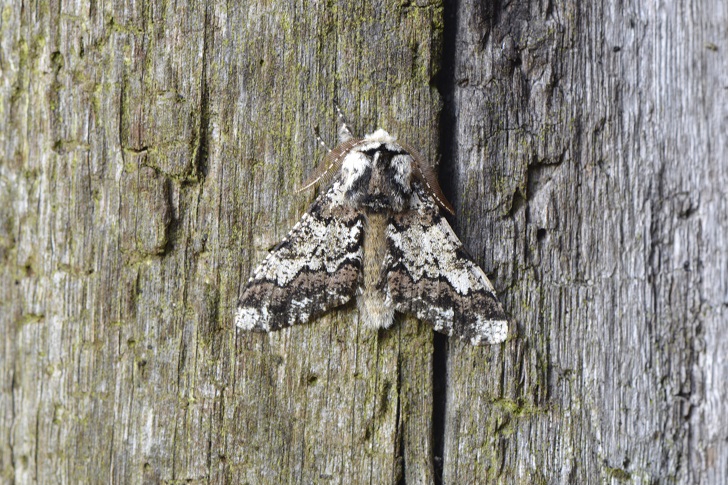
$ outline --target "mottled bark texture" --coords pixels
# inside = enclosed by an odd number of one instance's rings
[[[728,186],[728,33],[728,12],[720,1],[689,8],[668,2],[416,2],[32,2],[4,0],[0,22],[0,483],[433,483],[728,483],[728,250],[728,210],[723,187]],[[452,222],[476,260],[490,275],[518,329],[506,345],[478,348],[440,337],[414,319],[401,318],[390,331],[373,332],[361,327],[353,305],[311,323],[268,335],[242,333],[231,327],[236,300],[252,269],[295,222],[315,195],[293,191],[324,155],[310,133],[317,123],[329,144],[335,142],[335,101],[360,133],[382,127],[418,148],[429,161],[441,158],[441,179],[458,212]]]

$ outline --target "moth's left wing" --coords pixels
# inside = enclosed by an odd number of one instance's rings
[[[412,314],[421,320],[431,323],[436,331],[457,336],[474,344],[495,343],[503,342],[507,338],[508,328],[507,317],[495,294],[494,288],[482,270],[471,260],[446,220],[441,215],[433,198],[418,185],[409,210],[392,216],[387,228],[387,256],[385,262],[385,292],[397,311]]]
[[[282,242],[277,245],[254,272],[240,300],[235,319],[236,326],[247,330],[270,331],[296,324],[304,323],[336,307],[347,303],[355,294],[358,287],[362,261],[363,216],[344,204],[338,180],[328,191],[320,195],[309,210],[295,226]]]

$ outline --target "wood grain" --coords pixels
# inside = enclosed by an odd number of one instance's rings
[[[716,2],[690,7],[670,4],[546,2],[295,2],[208,3],[68,2],[5,3],[0,23],[0,483],[728,483],[726,328],[728,220],[724,187],[728,185],[726,11]],[[336,102],[360,134],[381,127],[416,147],[429,162],[440,159],[440,181],[458,213],[451,221],[463,242],[493,281],[517,328],[506,345],[480,348],[434,338],[428,326],[403,317],[389,331],[371,332],[360,326],[353,305],[307,325],[268,335],[237,332],[231,324],[240,288],[268,250],[291,228],[315,195],[294,193],[324,155],[311,133],[316,124],[330,146],[335,143]]]
[[[724,187],[727,181],[726,92],[725,28],[726,11],[714,5],[698,9],[663,3],[647,6],[638,2],[493,4],[464,0],[458,6],[452,53],[453,125],[449,143],[455,156],[452,187],[456,188],[457,229],[493,280],[518,325],[518,336],[502,348],[480,349],[449,343],[443,483],[469,483],[477,476],[484,483],[724,483],[728,478],[725,358],[728,342],[725,307],[726,227]]]
[[[294,224],[315,194],[296,195],[294,189],[324,156],[310,129],[318,123],[329,144],[335,143],[335,102],[348,114],[359,133],[385,126],[433,157],[436,152],[440,96],[429,83],[437,68],[442,25],[440,4],[281,2],[254,2],[247,4],[80,2],[5,6],[3,11],[2,98],[2,330],[2,479],[19,483],[152,482],[314,483],[323,481],[387,483],[404,476],[431,481],[431,331],[409,320],[382,335],[360,329],[354,309],[346,309],[316,323],[267,336],[237,333],[231,324],[240,286],[265,253]]]

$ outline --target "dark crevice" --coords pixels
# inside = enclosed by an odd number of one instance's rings
[[[520,188],[516,188],[513,193],[511,200],[511,206],[507,214],[508,218],[514,218],[523,208],[527,206],[528,202],[527,197]],[[528,210],[526,213],[528,219]],[[525,221],[528,223],[529,221]]]
[[[480,46],[485,47],[488,43],[491,35],[500,35],[495,31],[494,27],[499,24],[505,9],[504,2],[497,0],[492,0],[488,2],[476,2],[472,5],[470,13],[474,18],[472,21],[476,22],[479,28],[484,34],[480,40]],[[496,42],[501,42],[499,38]]]
[[[439,122],[439,150],[442,162],[439,168],[439,176],[440,184],[446,198],[457,208],[459,204],[459,196],[457,192],[458,169],[457,162],[457,112],[455,95],[456,87],[456,61],[459,0],[444,3],[443,20],[443,39],[441,63],[436,82],[443,104]],[[443,456],[444,452],[447,400],[448,337],[436,332],[433,341],[432,387],[433,391],[432,424],[432,462],[435,484],[443,484]]]
[[[167,207],[167,212],[165,224],[165,243],[160,255],[172,254],[181,229],[181,222],[178,217],[174,208],[175,206],[174,198],[175,190],[174,185],[171,179],[165,177],[164,182],[164,190]]]
[[[404,425],[402,421],[401,406],[403,397],[402,394],[402,370],[401,353],[397,363],[397,391],[396,395],[398,396],[396,410],[396,416],[395,423],[397,423],[397,445],[398,449],[396,458],[398,462],[395,467],[396,473],[397,475],[395,481],[398,485],[406,485],[406,467],[405,450],[404,429]]]
[[[458,169],[455,161],[457,153],[457,128],[456,124],[457,114],[455,102],[456,69],[457,15],[459,6],[457,1],[445,3],[443,15],[444,19],[442,55],[440,69],[436,79],[436,85],[442,99],[443,105],[439,122],[439,148],[441,163],[439,167],[439,177],[440,185],[447,199],[457,206],[458,198],[456,191],[458,175]]]
[[[10,404],[10,422],[15,424],[18,414],[16,399],[18,396],[18,383],[16,379],[16,372],[13,368],[10,372],[11,376],[11,384],[9,396]],[[10,469],[14,471],[18,469],[18,463],[16,463],[16,452],[14,444],[14,440],[9,440],[7,443],[10,460]]]
[[[434,349],[433,362],[433,408],[432,427],[433,465],[435,484],[442,484],[443,472],[443,458],[445,435],[445,419],[447,399],[447,377],[448,345],[447,336],[435,332],[433,344]]]
[[[210,29],[209,9],[205,11],[202,62],[202,69],[200,83],[200,110],[199,133],[197,150],[195,156],[195,173],[197,181],[203,181],[208,173],[208,154],[209,100],[209,89],[207,75],[209,58],[208,60],[210,46],[212,35],[212,29]]]

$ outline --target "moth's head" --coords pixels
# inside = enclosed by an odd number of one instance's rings
[[[353,138],[348,139],[329,152],[321,166],[309,179],[300,190],[304,190],[320,182],[325,182],[338,172],[338,179],[346,201],[353,206],[363,208],[373,212],[383,212],[388,211],[399,212],[407,209],[413,192],[413,184],[416,180],[423,189],[429,193],[441,207],[451,213],[455,212],[442,193],[433,170],[423,164],[419,154],[410,146],[397,140],[383,129],[379,129],[361,139]]]
[[[412,193],[413,157],[385,131],[380,129],[366,136],[360,142],[350,149],[341,162],[341,182],[345,197],[352,205],[365,208],[374,212],[394,211],[398,212],[405,209]]]

